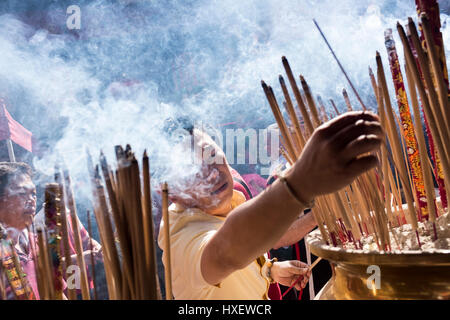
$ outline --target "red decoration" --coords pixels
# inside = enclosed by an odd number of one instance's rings
[[[0,140],[10,139],[14,142],[30,152],[33,152],[32,143],[32,133],[21,125],[21,124],[14,120],[9,113],[3,100],[0,100]]]

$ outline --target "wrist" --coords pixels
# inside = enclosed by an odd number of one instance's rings
[[[299,196],[306,202],[310,202],[311,201],[319,195],[314,192],[314,188],[318,181],[312,181],[311,176],[311,172],[309,172],[306,165],[302,165],[301,160],[292,168],[287,172],[285,176],[288,182]]]
[[[266,261],[261,271],[262,274],[267,280],[270,284],[275,283],[276,281],[274,278],[274,272],[276,269],[277,258],[272,258],[274,259],[266,260]]]
[[[280,179],[286,190],[290,195],[298,204],[302,206],[303,209],[310,208],[314,207],[314,200],[315,196],[311,194],[311,193],[307,191],[308,188],[297,187],[293,180],[290,174],[289,176],[281,176]]]

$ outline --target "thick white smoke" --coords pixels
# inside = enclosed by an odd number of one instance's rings
[[[414,0],[401,1],[385,0],[338,1],[293,0],[289,1],[259,0],[238,1],[232,0],[210,1],[79,1],[82,22],[80,31],[66,31],[66,8],[73,3],[65,1],[42,8],[44,17],[38,24],[32,19],[25,19],[22,11],[4,11],[0,18],[0,89],[15,109],[13,113],[40,138],[48,142],[49,149],[34,163],[37,169],[50,174],[57,158],[62,157],[72,172],[74,181],[87,185],[85,148],[96,157],[101,149],[112,163],[114,159],[113,148],[116,144],[131,144],[139,157],[146,148],[151,155],[162,154],[166,164],[171,164],[173,176],[183,175],[186,170],[181,160],[186,158],[172,149],[161,136],[160,131],[165,118],[187,112],[196,120],[215,125],[229,121],[239,121],[247,126],[263,127],[275,122],[259,85],[262,78],[281,96],[277,78],[284,73],[280,56],[287,56],[295,75],[303,74],[315,94],[320,94],[325,101],[332,97],[343,110],[342,88],[347,88],[354,106],[359,106],[340,71],[311,20],[316,19],[366,103],[375,104],[366,67],[374,64],[376,50],[380,51],[388,72],[383,36],[385,28],[393,28],[399,54],[402,58],[401,46],[395,31],[395,22],[405,23],[408,15],[416,19]],[[447,44],[450,37],[449,27],[445,26],[443,33]],[[441,18],[444,24],[450,20],[444,13]]]

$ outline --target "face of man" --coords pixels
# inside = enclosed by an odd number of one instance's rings
[[[233,192],[233,181],[226,158],[224,153],[209,135],[195,128],[192,136],[193,140],[196,161],[201,164],[201,170],[197,173],[195,177],[184,184],[182,192],[177,192],[174,201],[186,207],[193,207],[198,208],[209,214],[216,215],[225,215],[231,210],[231,200]]]
[[[8,227],[12,227],[21,230],[25,228],[31,224],[36,211],[36,189],[34,184],[28,175],[22,174],[13,179],[6,188],[4,194],[0,199],[0,222]]]

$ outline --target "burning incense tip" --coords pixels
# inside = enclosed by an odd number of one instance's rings
[[[372,70],[370,66],[368,67],[369,71],[369,75],[372,76],[374,75]]]
[[[267,84],[263,81],[265,80],[261,80],[261,86],[265,89],[267,89]]]

